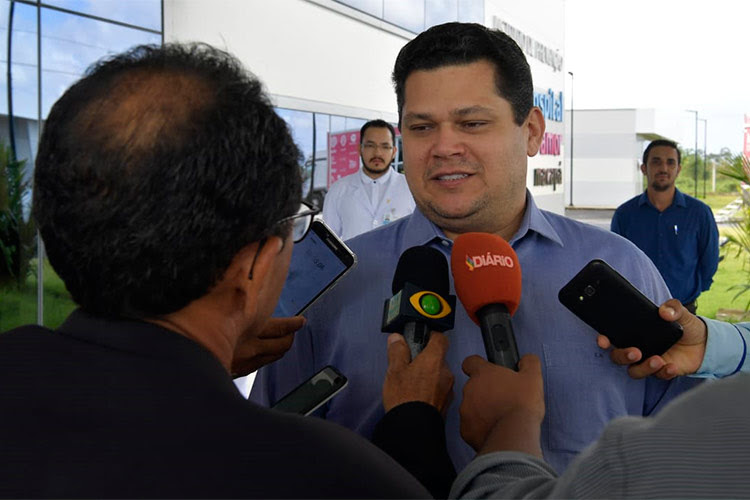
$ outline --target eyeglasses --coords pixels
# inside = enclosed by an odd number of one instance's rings
[[[363,150],[369,151],[382,150],[387,152],[392,150],[394,146],[387,144],[380,144],[380,145],[373,143],[366,143],[362,145]]]
[[[277,224],[280,224],[292,221],[292,232],[293,242],[296,243],[302,240],[308,232],[311,226],[314,216],[320,212],[320,209],[311,206],[304,202],[302,202],[296,213],[292,215],[279,220]]]

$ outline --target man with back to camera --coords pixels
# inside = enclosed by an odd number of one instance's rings
[[[640,168],[647,181],[647,189],[641,194],[620,205],[614,213],[611,223],[611,230],[632,241],[650,257],[663,277],[673,297],[677,298],[692,313],[696,313],[696,301],[700,293],[709,289],[718,266],[719,249],[718,244],[718,230],[710,208],[704,203],[679,191],[674,184],[681,170],[681,154],[675,142],[661,139],[650,142],[643,154],[643,162]]]
[[[95,65],[55,103],[46,121],[36,161],[33,212],[52,264],[79,306],[56,331],[32,324],[0,334],[0,497],[267,498],[381,498],[428,497],[428,492],[388,456],[357,435],[332,423],[266,410],[243,399],[229,373],[247,373],[285,353],[304,318],[269,320],[286,277],[293,244],[308,231],[313,213],[301,205],[299,155],[283,120],[276,115],[258,80],[245,72],[233,56],[205,45],[167,45],[163,47],[142,46]],[[452,378],[444,366],[439,386],[390,385],[386,407],[399,409],[408,401],[429,403],[439,410],[449,394]],[[440,367],[447,340],[438,336],[426,356],[399,370],[406,379],[425,362],[433,374]]]
[[[342,239],[346,240],[377,227],[387,224],[412,212],[415,205],[404,176],[394,170],[391,166],[397,155],[397,148],[395,144],[395,131],[392,125],[385,121],[379,119],[366,122],[360,130],[360,155],[363,167],[357,172],[339,179],[332,185],[325,197],[322,216],[326,222]]]
[[[387,366],[386,344],[380,331],[383,300],[391,296],[391,280],[401,252],[415,245],[429,245],[449,256],[455,236],[470,231],[491,232],[508,240],[518,255],[523,275],[522,298],[513,320],[519,352],[536,354],[544,360],[547,412],[542,430],[542,448],[549,463],[561,472],[576,454],[595,439],[608,421],[617,415],[649,415],[690,384],[682,381],[634,380],[607,360],[591,341],[595,332],[557,302],[557,291],[592,258],[605,259],[655,302],[664,302],[670,295],[659,273],[649,259],[631,243],[615,234],[538,209],[526,187],[528,156],[536,155],[546,127],[541,111],[533,105],[533,86],[530,69],[520,48],[506,34],[476,24],[450,23],[430,28],[405,45],[398,56],[393,73],[403,142],[406,179],[418,207],[412,215],[349,241],[359,260],[358,266],[308,311],[306,326],[285,358],[259,371],[250,398],[267,406],[304,379],[305,374],[331,363],[348,373],[351,390],[328,403],[318,414],[369,437],[383,412],[378,396]],[[459,305],[446,360],[456,379],[456,402],[448,409],[446,427],[448,447],[458,471],[474,456],[474,451],[460,438],[458,409],[466,377],[459,369],[465,357],[485,352],[480,331]]]
[[[539,432],[544,412],[543,382],[538,358],[532,355],[523,356],[518,373],[488,363],[477,356],[468,357],[463,366],[470,379],[465,386],[461,415],[461,435],[477,450],[478,456],[458,477],[451,491],[452,498],[744,498],[750,490],[750,454],[746,451],[750,445],[750,401],[747,397],[750,386],[750,359],[747,355],[747,345],[750,340],[750,323],[734,325],[692,315],[674,298],[660,306],[659,314],[664,320],[680,322],[684,330],[682,338],[661,356],[653,356],[640,364],[641,352],[636,348],[614,349],[610,355],[614,362],[629,367],[628,371],[633,378],[653,376],[669,379],[682,375],[711,378],[730,378],[706,385],[674,400],[652,418],[625,417],[617,419],[607,426],[599,439],[576,458],[564,473],[558,476],[544,461],[539,446]],[[602,335],[597,340],[601,348],[610,348],[609,340]]]

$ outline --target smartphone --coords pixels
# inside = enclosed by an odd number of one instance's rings
[[[356,256],[343,242],[323,221],[316,219],[305,237],[294,245],[292,256],[286,281],[276,308],[273,317],[287,317],[300,315],[339,280],[356,265]]]
[[[325,367],[293,390],[281,398],[272,408],[282,411],[307,416],[326,402],[343,389],[347,385],[348,381],[346,377],[333,367],[329,365]]]
[[[644,361],[652,355],[661,355],[682,337],[682,327],[677,323],[664,320],[658,315],[658,306],[645,296],[625,278],[603,260],[595,259],[590,262],[559,291],[558,298],[561,303],[600,334],[607,336],[613,345],[620,348],[636,347],[642,351]]]

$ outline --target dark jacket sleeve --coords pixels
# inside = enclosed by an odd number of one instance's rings
[[[400,405],[390,410],[376,425],[372,438],[373,443],[388,454],[422,483],[435,498],[446,499],[456,476],[455,468],[448,454],[445,433],[445,424],[443,418],[435,407],[423,402],[408,402]]]

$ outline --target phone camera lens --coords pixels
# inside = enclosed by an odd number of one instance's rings
[[[586,296],[590,297],[594,295],[596,292],[596,290],[592,285],[588,285],[584,288],[584,292]]]

